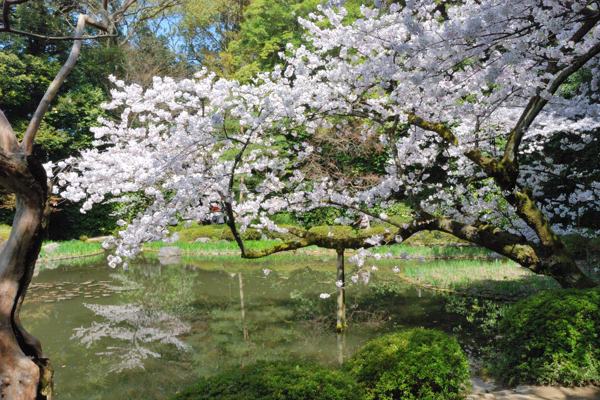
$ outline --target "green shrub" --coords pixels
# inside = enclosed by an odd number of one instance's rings
[[[600,258],[600,237],[590,239],[588,247],[588,256],[591,257],[596,258],[596,259]]]
[[[316,208],[309,211],[303,213],[300,218],[302,222],[302,226],[309,228],[315,226],[329,226],[334,224],[335,219],[346,213],[336,208],[332,207],[323,207],[321,208]]]
[[[290,225],[299,226],[300,224],[297,217],[292,213],[286,212],[280,212],[280,213],[273,215],[269,217],[272,221],[280,226],[283,225]]]
[[[357,236],[360,237],[368,238],[374,235],[383,235],[387,233],[387,232],[391,230],[382,226],[378,226],[376,227],[372,227],[369,229],[365,230],[361,229],[356,231]]]
[[[441,400],[462,399],[470,383],[467,358],[455,339],[439,331],[417,328],[383,336],[368,343],[353,356],[345,365],[345,369],[361,383],[365,384],[367,389],[366,399],[405,400]]]
[[[517,302],[509,309],[499,326],[499,331],[502,337],[498,344],[499,350],[496,364],[498,373],[502,380],[511,384],[522,383],[532,383],[544,385],[554,385],[575,386],[600,383],[599,367],[600,353],[600,293],[597,289],[587,290],[555,290],[544,292]]]
[[[223,230],[222,231],[221,238],[222,240],[233,241],[235,240],[233,235],[229,227],[225,226]]]
[[[360,237],[369,238],[374,235],[382,235],[386,233],[386,228],[382,226],[376,227],[372,227],[369,229],[361,229],[359,230],[355,229],[351,226],[337,226],[332,226],[334,227],[326,226],[316,226],[312,227],[309,231],[310,232],[322,235],[326,235],[333,234],[333,237]]]
[[[588,248],[590,247],[590,240],[589,238],[574,234],[567,235],[563,236],[562,235],[562,239],[567,247],[568,247],[572,255],[576,259],[587,259]]]
[[[242,240],[260,240],[263,234],[256,229],[252,228],[247,228],[245,232],[240,234]],[[222,234],[221,239],[231,241],[235,241],[233,234],[228,226],[223,226]]]
[[[590,258],[594,258],[598,259],[600,256],[600,238],[588,238],[580,235],[574,234],[570,234],[561,237],[575,259],[579,259],[581,260]]]
[[[190,227],[178,229],[180,240],[184,242],[194,242],[196,239],[206,237],[204,238],[209,238],[213,241],[221,240],[222,231],[224,230],[222,225],[204,225],[204,226],[194,223]],[[229,230],[226,226],[225,228]]]
[[[229,370],[215,376],[206,378],[201,378],[199,383],[179,393],[171,400],[243,400],[252,399],[273,400],[277,399],[302,400],[358,400],[363,398],[364,392],[361,386],[343,372],[322,366],[291,363],[292,362],[258,362],[248,366]]]

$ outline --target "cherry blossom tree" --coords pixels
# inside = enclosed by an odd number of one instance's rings
[[[113,101],[105,107],[121,114],[119,120],[101,120],[103,126],[95,129],[97,148],[58,164],[63,197],[83,202],[82,212],[103,201],[117,201],[143,209],[130,221],[118,221],[124,228],[113,241],[117,254],[109,260],[112,267],[139,253],[143,242],[178,239],[167,228],[181,220],[199,221],[211,215],[207,204],[221,203],[228,215],[228,224],[244,258],[256,258],[313,245],[337,250],[343,264],[343,249],[360,250],[349,260],[362,267],[367,257],[376,257],[371,248],[401,242],[421,230],[443,231],[499,253],[535,273],[551,276],[564,287],[585,288],[597,285],[579,269],[560,236],[566,233],[599,234],[576,224],[583,213],[598,209],[600,185],[593,168],[585,173],[572,166],[552,160],[547,153],[549,146],[559,147],[561,153],[575,158],[597,143],[600,124],[597,78],[600,47],[599,2],[595,0],[468,0],[450,6],[427,0],[411,0],[385,8],[362,8],[363,18],[347,24],[345,8],[325,8],[302,23],[312,46],[288,47],[285,64],[245,85],[202,71],[193,79],[156,78],[149,90],[114,79]],[[302,168],[318,149],[310,138],[324,133],[343,136],[349,126],[358,127],[363,138],[377,137],[390,158],[384,175],[368,188],[356,181],[337,179],[308,180]],[[335,207],[393,225],[389,232],[368,238],[342,238],[277,226],[269,217],[282,211],[301,213],[320,207]],[[298,239],[260,250],[248,249],[241,236],[248,227],[295,234]],[[412,223],[396,224],[385,215],[370,212],[375,204],[384,207],[409,199],[417,214]],[[557,175],[573,183],[569,196],[543,190]],[[284,137],[302,137],[291,147],[285,146]],[[348,218],[339,217],[338,224],[349,224]]]

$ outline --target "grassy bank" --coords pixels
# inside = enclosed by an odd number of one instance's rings
[[[400,276],[415,284],[484,296],[515,299],[558,287],[555,281],[549,277],[536,275],[515,263],[499,259],[488,259],[487,251],[477,248],[472,248],[441,246],[413,246],[406,244],[399,244],[388,248],[379,249],[378,253],[391,251],[393,258],[369,259],[362,269],[371,271],[374,279],[395,280],[399,278],[391,270],[396,267],[401,268]],[[219,242],[201,243],[177,242],[173,244],[158,242],[147,246],[149,251],[137,258],[139,262],[149,259],[156,259],[160,248],[166,246],[179,246],[184,254],[181,261],[187,265],[207,270],[224,270],[231,273],[268,269],[286,277],[291,271],[306,267],[325,272],[335,271],[336,263],[336,256],[333,250],[322,249],[312,246],[296,252],[285,252],[258,259],[247,260],[241,258],[235,242]],[[60,247],[50,255],[42,250],[40,257],[44,259],[58,259],[93,254],[103,251],[100,242],[59,242]],[[277,242],[269,240],[254,240],[247,243],[249,249],[262,249],[273,245]],[[346,262],[346,274],[348,282],[358,269],[354,264]],[[597,269],[592,276],[600,280]],[[347,259],[354,251],[347,251]],[[373,271],[374,265],[379,270]]]
[[[552,278],[536,275],[515,263],[509,262],[476,259],[472,260],[419,260],[415,258],[409,260],[395,259],[368,260],[361,270],[370,272],[371,280],[396,282],[400,279],[429,288],[445,289],[477,296],[508,299],[516,299],[538,293],[544,290],[560,288]],[[336,254],[331,250],[330,253],[280,253],[258,259],[243,259],[237,254],[218,254],[194,256],[192,251],[182,257],[181,262],[188,266],[193,266],[205,270],[221,270],[231,273],[262,273],[261,270],[268,269],[278,276],[288,276],[293,271],[307,267],[313,270],[331,273],[332,285],[336,266]],[[350,279],[359,269],[356,265],[348,262],[346,257],[346,280],[348,286],[354,286]],[[145,259],[156,259],[158,255],[154,252],[144,254]],[[397,266],[401,271],[398,275],[392,271]]]
[[[514,299],[538,293],[544,290],[556,289],[561,288],[552,278],[535,274],[513,262],[488,262],[477,260],[440,261],[418,263],[405,266],[403,273],[409,280],[421,284],[443,289],[447,289],[477,295]]]
[[[56,242],[60,247],[50,254],[49,254],[42,248],[39,257],[43,259],[50,258],[52,259],[85,255],[98,253],[103,251],[101,243],[97,242],[69,241],[63,242]],[[46,242],[42,245],[44,246],[54,242]]]
[[[428,246],[416,246],[402,243],[391,246],[386,246],[375,250],[375,254],[382,254],[391,253],[391,258],[400,260],[437,259],[458,259],[487,258],[491,254],[488,250],[476,247],[458,247],[434,245]],[[172,244],[161,242],[156,242],[148,245],[144,248],[151,251],[159,251],[161,247],[177,246],[186,254],[209,254],[214,253],[218,255],[232,254],[237,255],[241,254],[239,248],[235,242],[216,242],[202,243],[178,241]],[[247,248],[253,250],[259,250],[276,245],[277,241],[267,240],[250,240],[245,242]],[[316,246],[309,246],[288,254],[317,253],[329,254],[335,250],[320,248]],[[345,254],[352,254],[356,251],[348,249]]]

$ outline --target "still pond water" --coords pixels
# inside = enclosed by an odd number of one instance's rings
[[[229,257],[185,257],[177,263],[162,265],[157,258],[150,257],[133,265],[126,271],[109,268],[103,257],[90,261],[74,260],[69,263],[45,266],[34,279],[22,309],[21,318],[26,328],[41,341],[55,368],[57,400],[78,399],[167,399],[202,376],[214,374],[228,367],[247,364],[257,360],[292,359],[335,365],[338,353],[335,332],[335,295],[326,300],[319,299],[319,293],[335,291],[335,256],[290,256],[251,262]],[[424,291],[421,295],[415,289],[403,284],[391,274],[383,273],[372,277],[369,285],[357,284],[347,289],[349,325],[346,342],[346,356],[350,356],[368,340],[384,333],[407,327],[422,326],[439,329],[452,333],[454,327],[465,323],[462,317],[445,311],[445,298]],[[242,321],[242,295],[245,315]],[[242,276],[242,291],[240,291],[240,271]]]

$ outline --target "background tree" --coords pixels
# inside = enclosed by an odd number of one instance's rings
[[[189,60],[194,63],[217,73],[222,76],[227,76],[233,72],[233,66],[231,60],[223,54],[230,42],[237,37],[243,18],[243,14],[251,1],[245,0],[215,0],[211,1],[191,0],[186,3],[182,17],[180,26]]]
[[[302,45],[310,46],[310,41],[306,40],[304,28],[299,22],[299,18],[307,18],[309,14],[317,12],[319,6],[333,7],[336,2],[332,1],[325,2],[314,0],[254,0],[247,8],[243,16],[243,20],[235,38],[229,42],[226,51],[222,52],[222,57],[230,60],[233,70],[231,76],[244,82],[248,81],[259,72],[271,71],[277,64],[284,64],[285,60],[279,55],[286,52],[286,47],[289,42],[296,48]],[[355,20],[360,14],[360,5],[373,6],[372,2],[350,0],[343,3],[348,12],[346,18],[347,22]]]

